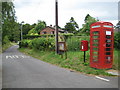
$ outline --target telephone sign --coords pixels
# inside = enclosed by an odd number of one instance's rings
[[[113,62],[113,47],[114,41],[113,36],[114,38],[113,31],[113,24],[109,22],[98,22],[91,24],[90,31],[90,66],[94,68],[101,69],[105,69],[112,68]]]

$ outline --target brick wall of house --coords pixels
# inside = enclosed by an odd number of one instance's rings
[[[47,27],[41,31],[40,34],[40,35],[49,34],[55,34],[55,30],[49,27]]]

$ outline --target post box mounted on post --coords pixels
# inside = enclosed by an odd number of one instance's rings
[[[81,43],[81,51],[88,51],[88,41],[84,40],[82,40]]]
[[[82,40],[81,43],[81,51],[84,51],[84,64],[86,62],[85,59],[86,51],[88,51],[88,41],[84,40]]]

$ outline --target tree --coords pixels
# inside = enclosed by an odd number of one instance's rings
[[[38,32],[34,30],[36,29],[34,28],[32,28],[28,33],[28,35],[38,35]]]
[[[69,32],[70,33],[74,33],[74,31],[76,31],[75,27],[71,24],[73,23],[68,22],[70,23],[66,23],[65,28],[65,30]]]
[[[89,34],[90,30],[90,26],[91,24],[96,22],[100,20],[96,20],[93,16],[92,18],[88,13],[87,16],[86,15],[84,22],[85,20],[85,24],[83,24],[83,29],[82,27],[81,32],[84,32]]]
[[[23,35],[27,35],[29,31],[35,27],[36,25],[37,24],[33,24],[31,25],[27,23],[28,24],[24,24],[22,29],[23,31]]]
[[[2,44],[5,44],[4,41],[5,40],[4,37],[8,37],[10,41],[11,40],[15,40],[16,39],[12,39],[16,37],[12,37],[16,34],[17,35],[19,31],[19,26],[17,22],[16,24],[16,19],[14,7],[13,2],[2,2]]]
[[[79,28],[78,24],[76,22],[72,16],[70,20],[68,23],[66,23],[65,27],[64,25],[65,28],[64,29],[70,33],[73,33],[77,32],[77,31]]]
[[[15,41],[16,42],[20,40],[20,30],[19,23],[15,22],[14,24],[13,33],[12,31],[10,36],[9,34],[9,40],[11,41]]]
[[[38,20],[38,23],[35,27],[35,32],[36,30],[38,34],[42,29],[46,27],[46,22],[44,21]]]
[[[88,14],[87,14],[84,20],[85,23],[88,21],[89,17],[92,17]]]
[[[28,35],[38,35],[42,29],[44,29],[46,26],[46,22],[44,21],[38,20],[38,23],[37,24],[33,24],[31,30],[28,31]]]

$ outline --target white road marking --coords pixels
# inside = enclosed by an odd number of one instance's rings
[[[20,55],[20,57],[25,58],[29,58],[29,56]]]
[[[19,56],[15,55],[16,58],[19,58]]]
[[[11,58],[12,59],[25,58],[29,58],[29,56],[21,55],[10,55],[6,56],[6,58],[7,59]]]
[[[14,58],[11,56],[6,56],[6,59],[10,58]]]
[[[101,80],[103,80],[109,82],[110,80],[103,78],[102,78],[98,76],[94,76],[97,78]]]

